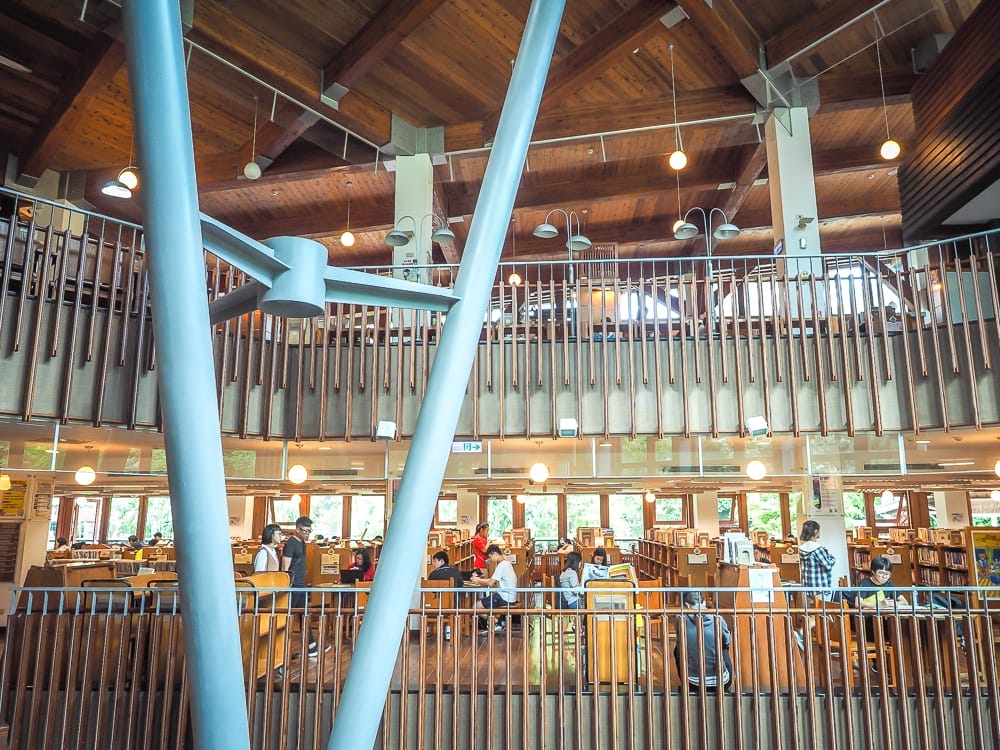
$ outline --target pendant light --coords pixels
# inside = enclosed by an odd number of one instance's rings
[[[347,229],[341,234],[340,239],[341,244],[345,247],[353,247],[356,241],[355,235],[350,230],[351,190],[353,183],[349,180],[346,184],[347,192]]]
[[[899,157],[901,153],[901,146],[897,141],[891,138],[889,127],[883,73],[880,54],[879,41],[878,21],[876,16],[875,22],[876,24],[876,37],[875,42],[883,109],[886,131],[886,139],[882,144],[880,148],[880,157],[888,162]]]
[[[767,469],[765,464],[758,459],[754,459],[749,461],[746,467],[746,474],[751,480],[758,481],[762,480],[767,475]]]
[[[134,129],[130,146],[129,164],[121,170],[116,178],[108,181],[101,187],[101,193],[107,196],[122,199],[131,199],[133,192],[138,186],[138,173],[136,167],[132,165],[132,161],[134,142]]]
[[[256,153],[256,147],[255,143],[257,126],[259,97],[254,95],[254,112],[251,155],[251,160],[246,163],[243,168],[243,175],[250,180],[256,180],[261,176],[262,172],[260,165],[255,161]]]
[[[676,171],[683,169],[687,164],[687,157],[683,150],[683,144],[677,117],[676,98],[675,70],[674,59],[674,45],[670,43],[669,47],[671,66],[671,85],[673,108],[673,115],[675,134],[675,149],[670,155],[668,161],[670,167]]]

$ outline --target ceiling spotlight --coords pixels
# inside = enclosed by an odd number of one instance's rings
[[[764,463],[757,459],[753,459],[746,465],[746,474],[751,480],[758,481],[762,480],[767,475],[767,469]]]
[[[295,464],[290,467],[287,474],[288,480],[294,484],[301,484],[307,480],[308,473],[305,467],[300,464]]]
[[[529,477],[534,483],[541,484],[547,480],[549,476],[549,469],[543,462],[537,462],[530,467],[529,472]]]
[[[77,469],[74,476],[76,483],[84,486],[88,486],[94,483],[97,475],[95,469],[87,464]]]

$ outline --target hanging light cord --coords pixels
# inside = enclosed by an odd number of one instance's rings
[[[891,138],[889,128],[888,118],[882,67],[881,62],[879,42],[879,35],[876,17],[876,34],[875,43],[880,83],[881,94],[883,106],[883,112],[885,120],[886,134],[887,139]]]
[[[683,220],[680,186],[679,177],[679,171],[675,171],[676,182],[676,186],[678,209],[678,219]]]
[[[677,150],[683,151],[682,141],[678,121],[676,102],[675,72],[674,59],[674,45],[670,43],[669,47],[671,64],[671,83],[673,110],[673,116],[675,132],[675,142]]]
[[[351,198],[351,194],[352,182],[348,181],[346,184],[348,201],[347,206],[347,231],[350,232],[350,220]]]
[[[255,144],[256,140],[256,135],[258,116],[258,110],[259,98],[256,94],[254,97],[255,103],[252,139],[251,161],[255,160],[256,153],[256,148]]]

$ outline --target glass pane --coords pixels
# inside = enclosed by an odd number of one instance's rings
[[[351,498],[351,539],[369,539],[377,535],[384,535],[385,529],[385,498],[381,495],[356,495]]]
[[[657,523],[684,523],[683,502],[683,497],[657,497],[655,501],[656,512],[655,516]]]
[[[139,496],[113,496],[110,500],[110,505],[106,541],[127,541],[128,537],[137,534],[139,505]]]
[[[609,496],[609,511],[611,527],[614,532],[616,542],[620,545],[623,540],[634,540],[644,537],[643,505],[644,501],[642,494],[634,493],[627,494],[613,494]]]
[[[74,538],[76,541],[95,542],[98,523],[99,510],[101,502],[98,498],[82,498],[75,498],[76,508],[76,517]]]
[[[437,523],[441,525],[453,525],[457,523],[458,517],[458,502],[456,498],[450,497],[444,497],[438,499],[437,510]]]
[[[525,514],[525,526],[530,529],[535,540],[555,540],[558,536],[558,495],[526,495],[524,504]]]
[[[572,538],[576,537],[578,527],[600,527],[600,494],[568,494],[566,498],[567,510],[567,534]]]
[[[510,496],[490,496],[487,501],[487,521],[490,527],[490,539],[499,538],[503,531],[513,528],[512,515],[512,500]]]
[[[53,497],[52,500],[50,515],[50,520],[48,534],[48,545],[50,548],[54,546],[58,515],[61,499],[60,497]]]
[[[802,492],[791,492],[789,496],[790,531],[792,536],[797,537],[799,534],[798,511],[799,505],[802,500]]]
[[[270,522],[282,525],[293,525],[297,518],[301,515],[300,508],[300,500],[297,495],[293,498],[272,498],[270,503],[271,509],[271,517]]]
[[[749,531],[767,531],[772,538],[782,538],[782,531],[780,504],[782,495],[773,492],[763,493],[752,492],[747,494],[747,505],[748,525]]]
[[[313,535],[328,538],[343,537],[343,517],[344,497],[340,495],[312,495],[310,503],[310,516],[313,522]],[[294,522],[294,518],[289,521]]]
[[[166,540],[174,539],[170,501],[169,496],[161,496],[155,497],[151,496],[147,500],[146,527],[143,532],[142,539],[148,539],[155,533],[160,532]]]
[[[850,527],[858,527],[866,525],[866,516],[863,492],[857,491],[843,492],[844,499],[845,521]]]

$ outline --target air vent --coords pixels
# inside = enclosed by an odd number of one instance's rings
[[[496,467],[492,468],[492,475],[522,475],[527,473],[527,470],[521,467]],[[479,467],[474,470],[475,475],[486,475],[490,473],[490,469],[486,467]]]
[[[662,473],[673,473],[696,474],[703,472],[706,473],[740,473],[742,468],[738,465],[705,465],[703,468],[695,465],[667,465],[662,468]]]

